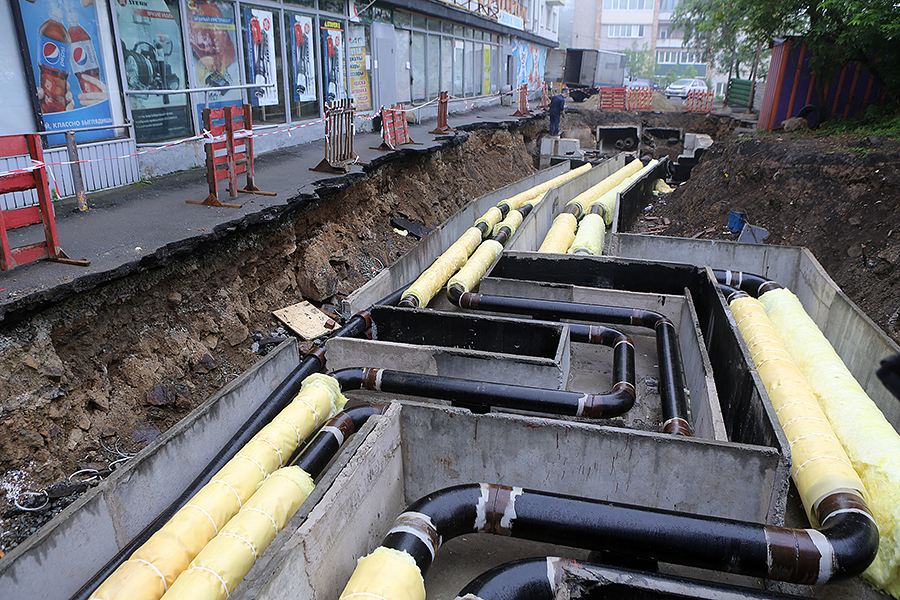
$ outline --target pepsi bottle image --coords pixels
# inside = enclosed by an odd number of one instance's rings
[[[66,110],[66,96],[68,89],[67,81],[69,76],[70,36],[62,22],[62,12],[58,6],[51,6],[48,14],[48,18],[40,27],[38,31],[38,40],[37,57],[40,74],[40,87],[42,91],[41,108],[43,113],[61,112]]]
[[[69,14],[67,20],[69,24],[68,32],[71,42],[71,68],[77,79],[82,92],[87,93],[98,93],[102,91],[99,87],[83,78],[87,75],[99,80],[100,74],[99,61],[91,38],[87,31],[79,25],[77,14],[73,12]]]

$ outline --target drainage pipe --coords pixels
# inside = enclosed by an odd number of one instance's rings
[[[558,557],[520,559],[494,568],[473,579],[459,594],[456,600],[555,600],[558,592],[568,587],[563,580],[574,580],[576,585],[586,592],[599,585],[627,588],[633,593],[627,597],[639,597],[642,592],[656,596],[663,595],[668,598],[687,598],[699,600],[802,600],[797,596],[790,596],[769,591],[699,580],[660,573],[651,573]]]
[[[662,432],[688,436],[691,432],[690,411],[685,390],[682,371],[682,361],[676,331],[673,322],[663,315],[654,311],[575,303],[484,295],[471,293],[460,293],[459,289],[452,286],[447,290],[451,301],[462,308],[492,312],[522,314],[550,320],[569,319],[646,327],[655,331],[659,369],[663,419]]]
[[[599,330],[580,331],[582,335],[614,347],[613,375],[616,380],[612,392],[605,394],[593,394],[560,390],[549,390],[520,386],[403,372],[374,368],[349,368],[336,371],[332,375],[338,382],[342,391],[358,389],[419,396],[450,401],[478,412],[486,412],[491,406],[595,419],[621,416],[631,408],[635,401],[635,377],[633,344],[627,336],[606,327]]]
[[[462,535],[481,532],[593,550],[615,548],[618,553],[670,563],[803,584],[822,584],[857,575],[870,563],[877,549],[878,532],[862,498],[850,492],[835,491],[817,506],[818,529],[796,529],[574,497],[507,486],[481,483],[456,486],[437,491],[417,501],[398,517],[382,542],[383,551],[391,554],[393,563],[407,556],[417,568],[397,571],[371,560],[371,555],[360,560],[340,599],[369,594],[386,586],[402,590],[400,598],[424,599],[423,578],[443,541]]]
[[[166,523],[219,471],[268,423],[272,421],[284,408],[288,406],[300,390],[303,381],[309,376],[325,368],[325,352],[323,341],[305,354],[298,365],[276,388],[179,496],[162,512],[120,550],[72,596],[70,600],[87,600],[95,589],[105,580],[132,554]],[[362,311],[349,319],[346,324],[333,333],[331,337],[356,337],[370,329],[372,323],[370,311]],[[401,290],[397,290],[377,303],[384,305],[395,305],[399,300]]]
[[[327,423],[289,466],[277,470],[264,480],[253,495],[191,562],[187,570],[181,573],[163,596],[162,600],[225,600],[233,592],[274,538],[287,524],[314,489],[314,480],[337,453],[345,438],[357,431],[371,416],[383,413],[384,406],[361,406],[337,414]]]

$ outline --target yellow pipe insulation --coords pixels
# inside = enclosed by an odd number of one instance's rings
[[[603,206],[605,210],[605,222],[607,226],[611,225],[614,215],[616,202],[618,194],[630,186],[635,181],[641,178],[658,164],[659,160],[653,159],[645,166],[637,172],[632,174],[623,181],[596,199],[591,205],[599,204]],[[587,209],[589,212],[590,204]]]
[[[493,229],[495,225],[503,219],[503,213],[497,205],[489,209],[483,216],[476,220],[475,227],[482,223],[486,224],[484,237],[487,237]]]
[[[577,204],[581,209],[581,214],[585,214],[588,210],[589,205],[630,176],[640,171],[643,165],[640,160],[633,160],[632,162],[616,171],[604,179],[599,183],[580,194],[568,202],[566,206]]]
[[[354,572],[340,596],[340,600],[351,598],[368,598],[374,600],[424,600],[426,596],[422,575],[412,556],[402,551],[379,546],[367,556],[360,559]],[[390,573],[390,577],[385,577],[384,573]]]
[[[448,286],[459,284],[466,293],[475,289],[491,264],[499,257],[503,250],[503,245],[499,242],[495,240],[487,240],[482,243],[462,269],[448,281]]]
[[[505,219],[495,225],[492,231],[492,235],[496,236],[502,227],[507,226],[511,229],[511,234],[515,232],[522,223],[525,218],[519,210],[511,210],[507,215]]]
[[[283,466],[297,447],[323,423],[336,414],[346,402],[335,378],[315,373],[304,380],[300,391],[291,403],[255,436],[182,508],[123,563],[95,591],[90,598],[100,600],[158,600],[207,544],[244,505],[267,476]]]
[[[287,523],[314,489],[312,477],[299,467],[285,467],[274,472],[260,484],[259,488],[243,506],[238,514],[233,517],[191,562],[190,567],[179,576],[164,596],[162,600],[225,600],[234,590],[278,533]]]
[[[403,296],[413,296],[417,299],[419,307],[425,307],[454,273],[462,267],[481,242],[482,234],[478,228],[473,227],[469,229],[428,267],[403,294]]]
[[[556,218],[538,250],[538,252],[547,253],[565,253],[575,239],[575,231],[577,227],[578,221],[574,215],[570,213],[561,213]]]
[[[730,308],[790,445],[792,461],[792,475],[811,523],[816,524],[815,509],[820,500],[838,491],[853,491],[866,498],[865,489],[821,409],[809,383],[792,359],[770,321],[762,304],[754,298],[745,297],[731,301]]]
[[[867,502],[873,514],[880,536],[879,548],[875,560],[862,575],[894,597],[900,597],[900,437],[849,371],[826,338],[805,311],[796,296],[785,288],[764,293],[760,299],[775,328],[797,365],[807,378],[838,439],[846,450],[852,465],[865,486]]]
[[[603,218],[598,214],[587,214],[582,219],[578,225],[577,232],[569,249],[567,254],[585,254],[597,256],[602,255],[605,239],[606,225]]]
[[[575,169],[570,170],[563,174],[513,196],[498,203],[498,206],[506,205],[512,210],[518,209],[525,203],[531,200],[540,199],[547,191],[564,183],[591,169],[591,165],[588,163]]]

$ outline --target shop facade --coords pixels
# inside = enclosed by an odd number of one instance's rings
[[[400,102],[417,106],[437,98],[441,90],[453,97],[471,99],[495,96],[505,87],[534,81],[543,59],[555,41],[527,32],[527,7],[512,0],[473,0],[400,0],[369,2],[353,0],[10,0],[0,12],[0,79],[8,92],[8,109],[0,121],[0,135],[43,131],[51,160],[65,145],[64,131],[73,131],[81,148],[111,147],[107,155],[203,136],[203,109],[250,103],[255,129],[278,129],[321,119],[329,102],[351,98],[359,116],[373,115],[378,108]],[[138,155],[138,169],[111,164],[88,168],[129,170],[133,173],[108,178],[108,183],[164,172],[166,159]],[[323,137],[322,127],[310,129],[280,140],[265,140],[260,151]],[[179,169],[200,164],[195,147],[193,152],[167,153]],[[201,139],[183,145],[202,144]]]

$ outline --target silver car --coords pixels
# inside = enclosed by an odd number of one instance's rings
[[[672,83],[665,89],[664,94],[666,98],[677,97],[685,99],[691,91],[708,92],[708,85],[702,79],[679,79]]]

